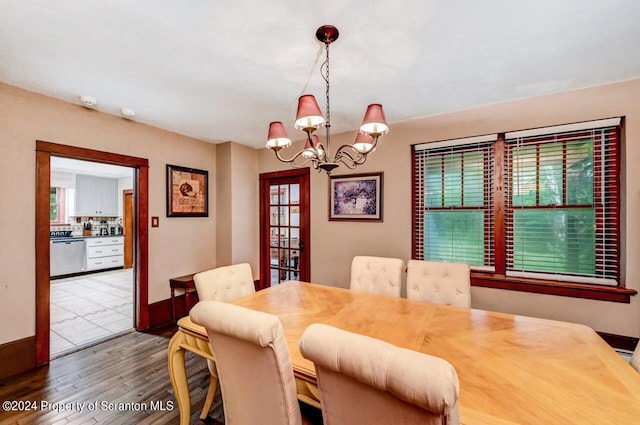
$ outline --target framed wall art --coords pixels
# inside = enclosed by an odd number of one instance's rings
[[[329,220],[356,221],[377,221],[381,222],[383,219],[382,211],[383,207],[383,172],[378,173],[358,174],[339,176],[330,176],[329,183]]]
[[[167,217],[208,217],[208,171],[167,164],[166,168],[167,184]]]

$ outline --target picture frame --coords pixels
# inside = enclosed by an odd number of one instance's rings
[[[354,174],[350,175],[330,176],[329,181],[329,221],[358,221],[379,222],[383,222],[383,172],[375,172],[377,173]]]
[[[168,164],[166,165],[167,199],[167,217],[208,217],[208,171]]]

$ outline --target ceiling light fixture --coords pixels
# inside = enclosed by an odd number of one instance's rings
[[[354,169],[365,162],[368,154],[374,150],[378,142],[378,138],[389,131],[381,104],[372,104],[368,106],[357,136],[353,144],[347,144],[339,146],[332,158],[330,148],[330,93],[329,70],[329,45],[338,38],[339,33],[336,27],[329,25],[324,25],[317,29],[316,38],[325,45],[325,61],[319,69],[326,84],[326,116],[323,115],[314,96],[310,94],[304,94],[299,98],[296,119],[294,127],[305,132],[307,136],[305,147],[289,159],[281,157],[280,151],[292,144],[283,125],[280,121],[270,123],[266,147],[273,150],[278,160],[290,164],[295,168],[299,168],[311,163],[314,169],[320,169],[325,171],[329,174],[342,163],[350,169]],[[326,129],[326,139],[323,144],[313,132],[324,125]]]

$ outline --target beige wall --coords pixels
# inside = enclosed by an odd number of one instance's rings
[[[216,251],[215,238],[216,230],[215,209],[216,201],[215,192],[216,176],[215,171],[216,145],[200,141],[36,94],[0,84],[0,180],[3,185],[3,200],[0,204],[0,325],[0,344],[35,335],[35,140],[40,140],[145,158],[149,159],[149,216],[160,216],[160,228],[149,228],[149,303],[169,298],[168,278],[215,266]],[[165,203],[165,167],[166,163],[209,170],[210,217],[206,218],[167,218]]]
[[[219,201],[216,205],[217,219],[217,262],[217,266],[249,262],[256,280],[259,276],[259,248],[258,244],[259,232],[259,211],[257,150],[232,142],[217,145],[217,193]]]
[[[150,165],[149,216],[160,216],[160,228],[149,228],[149,303],[169,298],[168,278],[233,262],[250,261],[255,277],[259,274],[258,245],[258,174],[288,168],[274,159],[266,149],[255,150],[234,143],[210,144],[0,84],[0,179],[4,184],[4,202],[0,203],[0,323],[12,325],[0,327],[0,344],[34,335],[35,317],[35,139],[147,158]],[[626,144],[624,155],[629,166],[623,179],[626,192],[623,201],[623,245],[627,258],[623,265],[628,287],[640,290],[640,263],[637,259],[640,248],[640,224],[632,212],[640,210],[640,170],[635,166],[640,156],[640,80],[627,82],[556,95],[524,100],[394,124],[376,151],[358,172],[384,171],[384,223],[344,223],[328,221],[328,179],[324,173],[311,172],[312,281],[337,286],[347,286],[351,257],[362,254],[410,258],[411,252],[410,144],[617,116],[626,116]],[[630,305],[483,288],[472,288],[473,307],[583,323],[599,331],[640,337],[640,298],[635,296]],[[165,212],[165,167],[167,163],[209,170],[210,217],[206,218],[167,218]],[[333,136],[334,145],[352,142],[356,132]],[[388,118],[393,121],[393,105],[386,105]],[[349,174],[339,168],[335,174]]]
[[[382,143],[358,172],[384,171],[384,223],[345,223],[328,221],[328,180],[325,174],[311,173],[311,224],[312,280],[319,283],[347,287],[351,260],[354,255],[371,255],[390,256],[408,259],[411,255],[411,176],[410,145],[418,143],[619,116],[626,116],[626,144],[624,155],[629,166],[623,179],[626,192],[623,202],[623,247],[627,257],[623,265],[627,286],[640,291],[640,220],[634,219],[640,209],[640,168],[636,167],[640,158],[640,86],[640,80],[626,82],[560,94],[488,106],[465,111],[392,124],[390,133],[381,139]],[[473,307],[478,308],[583,323],[599,331],[636,337],[640,336],[640,296],[632,297],[631,304],[624,304],[474,287],[472,291]],[[271,152],[264,150],[260,152],[260,172],[268,172],[287,168],[275,160]],[[332,144],[336,146],[353,141],[355,133],[332,135]],[[393,121],[394,105],[385,105],[388,120]],[[348,170],[340,167],[333,174],[349,174]]]
[[[219,202],[209,207],[215,210],[218,229],[216,233],[216,265],[228,265],[232,263],[232,226],[231,228],[233,210],[230,202],[222,202],[223,199],[229,199],[232,189],[231,146],[231,142],[221,144],[217,145],[216,154],[216,192]]]

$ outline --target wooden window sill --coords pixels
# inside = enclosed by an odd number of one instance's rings
[[[630,297],[637,294],[636,290],[626,288],[618,286],[609,286],[533,279],[509,277],[495,274],[479,272],[471,272],[471,282],[472,286],[528,292],[571,297],[625,303],[630,303]]]

